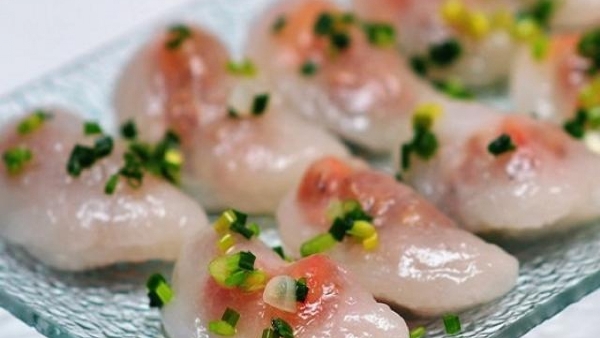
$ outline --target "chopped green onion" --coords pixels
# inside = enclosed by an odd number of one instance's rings
[[[555,3],[556,0],[537,0],[531,7],[525,11],[521,12],[517,15],[519,19],[528,18],[534,19],[536,23],[542,27],[548,27],[551,19],[553,15],[556,11],[557,7]]]
[[[291,326],[281,318],[276,318],[272,319],[272,327],[276,334],[277,335],[282,338],[294,338],[293,330]]]
[[[161,308],[165,305],[169,303],[172,299],[174,295],[172,289],[168,284],[165,278],[160,274],[153,274],[148,280],[146,284],[148,291],[148,296],[150,300],[150,307],[156,307]]]
[[[442,108],[436,104],[423,104],[417,108],[412,120],[413,128],[413,138],[408,142],[402,144],[401,151],[401,166],[403,170],[408,170],[410,167],[411,158],[410,157],[413,153],[423,159],[427,160],[433,157],[437,151],[439,144],[436,136],[432,131],[434,120],[437,116],[441,114]]]
[[[226,229],[230,230],[241,235],[247,239],[251,239],[253,237],[257,237],[260,233],[260,229],[257,224],[253,223],[248,226],[246,226],[247,219],[248,215],[234,209],[230,209],[224,212],[218,223],[225,225],[221,230]]]
[[[410,65],[413,70],[417,75],[422,76],[423,76],[427,75],[428,67],[428,61],[427,57],[421,56],[412,56],[410,60]]]
[[[593,65],[591,71],[594,72],[600,70],[600,27],[592,30],[585,33],[580,40],[577,47],[578,53],[582,56],[589,59]]]
[[[455,334],[460,332],[461,330],[461,325],[460,320],[458,316],[453,314],[447,314],[443,316],[443,321],[445,329],[446,334]]]
[[[363,28],[368,40],[372,45],[379,47],[387,47],[395,45],[396,35],[395,30],[393,26],[389,24],[383,23],[364,23]]]
[[[253,271],[254,269],[254,265],[256,258],[256,256],[250,252],[240,252],[239,254],[240,256],[238,266],[240,269],[248,271]]]
[[[246,59],[240,62],[229,61],[227,64],[227,71],[231,74],[237,76],[250,77],[254,77],[257,73],[256,67],[250,59]]]
[[[188,26],[180,24],[179,25],[175,25],[169,28],[169,32],[172,37],[165,43],[165,47],[170,50],[175,50],[179,48],[184,42],[192,36],[192,32]]]
[[[20,146],[6,150],[3,155],[3,160],[7,170],[11,174],[17,174],[21,172],[24,168],[26,164],[30,162],[33,157],[32,153],[30,149],[24,146]]]
[[[330,40],[331,44],[334,49],[338,51],[343,51],[350,47],[351,42],[351,38],[349,34],[344,32],[336,32],[332,34],[331,33]]]
[[[286,256],[282,247],[283,246],[277,246],[272,248],[272,250],[278,254],[281,258],[285,260],[286,258]]]
[[[42,110],[37,110],[21,121],[17,127],[17,132],[22,135],[29,134],[39,129],[46,120],[52,118],[52,114]]]
[[[587,120],[587,114],[585,110],[579,109],[576,114],[574,118],[565,122],[563,126],[564,130],[573,137],[577,139],[582,139],[585,135]]]
[[[104,136],[99,138],[95,141],[94,150],[96,159],[99,159],[108,156],[112,152],[114,144],[111,136]]]
[[[89,168],[95,163],[96,159],[96,152],[94,148],[89,147],[80,145],[76,145],[73,149],[70,155],[67,165],[67,172],[72,176],[77,177],[81,174],[82,170]]]
[[[111,175],[105,186],[105,193],[108,195],[112,195],[115,191],[119,181],[119,176],[118,174],[115,174]]]
[[[236,119],[240,117],[239,113],[233,108],[229,107],[228,110],[228,117],[231,118]]]
[[[306,279],[304,278],[300,278],[300,279],[296,281],[296,301],[301,302],[305,302],[306,299],[308,294],[309,289],[306,283]]]
[[[210,321],[209,323],[208,330],[213,333],[222,336],[234,336],[237,332],[236,328],[230,324],[222,320],[218,320],[220,321]]]
[[[221,319],[229,324],[234,327],[236,326],[240,318],[240,314],[236,311],[228,307],[223,314]]]
[[[504,153],[512,151],[516,149],[516,145],[513,142],[509,134],[502,134],[488,145],[488,150],[492,155],[497,156],[504,154]]]
[[[449,80],[451,81],[434,81],[433,83],[436,88],[451,97],[457,99],[466,100],[474,98],[474,94],[464,86],[461,82],[457,81]]]
[[[140,187],[143,181],[144,172],[142,164],[136,156],[131,153],[126,153],[123,155],[125,164],[124,165],[119,172],[120,175],[126,178],[128,184],[132,187],[136,188]]]
[[[133,120],[128,120],[121,126],[120,131],[122,137],[128,140],[132,140],[136,139],[138,134],[137,129],[137,127]]]
[[[328,35],[332,33],[334,29],[334,18],[332,14],[328,13],[321,13],[317,19],[314,26],[314,33],[319,36],[324,36]]]
[[[276,34],[280,33],[285,27],[287,24],[287,19],[285,16],[281,15],[276,19],[271,28],[273,33]]]
[[[209,265],[209,273],[218,284],[226,288],[238,287],[243,290],[250,292],[263,288],[266,283],[267,277],[264,272],[255,269],[254,264],[256,257],[250,252],[239,252],[239,253],[218,257],[213,260]]]
[[[261,338],[278,338],[277,334],[275,332],[272,328],[267,328],[263,330]]]
[[[87,135],[92,135],[101,134],[104,132],[103,131],[101,127],[97,122],[93,121],[88,121],[84,123],[84,134]]]
[[[425,328],[423,327],[418,327],[410,331],[409,338],[422,338],[425,336],[426,332]]]
[[[432,62],[438,66],[444,67],[449,65],[453,63],[461,56],[462,52],[462,48],[458,40],[454,39],[450,39],[438,44],[432,45],[429,50],[429,58]]]
[[[410,143],[406,143],[401,146],[401,166],[404,171],[408,170],[410,167],[411,162],[412,144]]]
[[[267,109],[269,102],[269,98],[270,100],[269,94],[265,93],[255,96],[252,106],[251,111],[252,115],[257,116],[259,116],[263,114]]]
[[[302,244],[300,250],[302,257],[306,257],[315,254],[327,251],[328,250],[335,246],[339,242],[329,233],[325,233],[327,234],[322,234],[315,237]]]
[[[310,60],[309,60],[302,64],[302,65],[300,69],[301,74],[307,76],[311,76],[316,74],[319,69],[319,66],[314,62]]]

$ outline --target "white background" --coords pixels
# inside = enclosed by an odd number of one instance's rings
[[[94,1],[74,0],[0,0],[0,96],[8,93],[18,87],[120,36],[147,21],[160,16],[164,12],[187,1],[184,0],[98,0]],[[600,326],[598,322],[600,315],[600,290],[528,333],[524,338],[551,338],[558,337],[581,338],[593,338],[600,337]],[[0,338],[37,338],[42,337],[0,309]],[[236,1],[234,0],[204,0],[208,1]]]

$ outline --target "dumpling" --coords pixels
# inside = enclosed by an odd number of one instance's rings
[[[284,261],[272,250],[256,239],[248,239],[233,233],[234,245],[224,250],[219,243],[224,243],[214,231],[206,230],[194,237],[184,248],[176,265],[173,278],[172,298],[162,309],[163,324],[168,335],[173,338],[208,337],[217,337],[226,332],[235,332],[235,337],[246,338],[260,337],[265,330],[280,328],[281,337],[366,338],[408,337],[408,331],[404,320],[385,305],[377,303],[369,293],[360,286],[344,268],[322,255],[317,255],[290,263]],[[222,279],[238,273],[241,265],[245,265],[246,277],[236,283],[224,284]],[[234,326],[224,324],[225,319],[234,317],[238,316]],[[299,293],[298,283],[302,283],[305,288]],[[239,264],[240,260],[246,262],[251,264]]]
[[[5,125],[0,132],[0,152],[3,156],[4,162],[0,169],[0,235],[9,242],[19,245],[39,260],[55,268],[63,270],[82,270],[105,266],[120,262],[140,262],[150,260],[175,260],[185,238],[207,225],[208,220],[202,208],[195,202],[166,181],[152,175],[145,175],[140,186],[135,188],[126,183],[126,179],[120,178],[112,182],[113,194],[105,193],[111,177],[121,169],[124,146],[119,142],[100,141],[100,146],[93,146],[95,138],[84,136],[83,121],[74,115],[59,111],[37,112],[29,115],[22,120]],[[76,145],[86,146],[103,154],[90,169],[66,168]],[[89,156],[80,153],[81,164],[90,165]],[[77,177],[67,171],[79,172]]]
[[[459,228],[456,224],[404,184],[396,182],[393,177],[359,166],[354,166],[334,158],[324,158],[314,163],[305,174],[304,178],[296,190],[291,191],[279,208],[277,215],[281,237],[287,249],[296,254],[308,255],[315,252],[324,251],[337,262],[347,267],[378,300],[386,302],[398,310],[420,316],[433,316],[461,310],[490,301],[508,292],[515,284],[518,271],[518,261],[500,249]]]

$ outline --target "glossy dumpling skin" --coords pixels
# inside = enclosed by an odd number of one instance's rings
[[[112,196],[106,195],[104,191],[105,185],[110,176],[122,166],[122,146],[117,143],[112,154],[81,174],[78,179],[67,174],[66,165],[71,151],[75,144],[93,145],[94,137],[84,137],[81,119],[65,112],[53,111],[53,118],[44,122],[40,129],[28,135],[19,135],[16,131],[16,123],[9,123],[0,130],[0,154],[15,146],[26,146],[32,151],[33,159],[17,174],[9,174],[4,165],[0,165],[0,235],[8,241],[23,247],[36,258],[48,265],[61,270],[81,270],[105,266],[120,262],[140,262],[153,259],[174,260],[178,254],[184,239],[207,224],[208,220],[202,208],[172,185],[149,174],[145,176],[141,187],[137,189],[130,188],[123,179]]]
[[[337,200],[357,200],[372,218],[379,237],[379,245],[374,251],[367,251],[357,242],[347,239],[326,253],[331,257],[347,267],[376,298],[389,304],[398,310],[420,316],[435,316],[449,312],[458,311],[493,300],[509,291],[515,284],[518,271],[518,261],[500,249],[457,227],[455,223],[405,185],[397,182],[392,177],[364,168],[355,168],[335,158],[326,158],[314,163],[308,171],[298,189],[291,192],[282,203],[277,214],[282,239],[289,251],[297,254],[302,243],[318,234],[326,232],[332,223],[326,217],[328,205]]]
[[[274,213],[278,204],[288,190],[297,184],[306,168],[316,159],[326,155],[348,156],[347,150],[341,143],[322,130],[292,115],[278,113],[277,108],[273,108],[259,118],[223,119],[209,125],[194,138],[195,147],[189,157],[183,184],[186,189],[207,208],[211,210],[222,210],[231,206],[252,213]]]
[[[347,150],[338,140],[324,131],[284,112],[289,108],[276,99],[276,95],[270,95],[268,110],[260,116],[245,115],[234,118],[228,115],[231,102],[247,101],[248,107],[254,95],[268,93],[259,75],[251,78],[233,76],[225,70],[230,57],[220,41],[198,28],[191,27],[192,38],[187,39],[175,50],[167,49],[164,44],[169,41],[169,35],[161,35],[139,51],[124,74],[116,95],[119,119],[123,122],[133,118],[142,132],[141,139],[160,139],[166,129],[174,130],[180,137],[185,156],[182,187],[210,211],[220,211],[231,207],[251,213],[273,213],[284,193],[297,183],[308,164],[317,158],[326,155],[346,156]],[[140,91],[145,85],[154,84],[152,90]],[[157,100],[161,101],[160,105],[146,105]]]
[[[168,29],[160,33],[136,53],[126,66],[117,84],[115,95],[115,106],[119,123],[134,119],[138,125],[141,139],[154,142],[160,140],[168,129],[175,131],[186,144],[198,127],[223,116],[226,112],[224,103],[233,84],[233,80],[226,71],[229,54],[226,48],[216,37],[202,29],[192,26],[186,26],[190,31],[190,37],[186,39],[176,48],[166,47],[177,36]]]
[[[457,115],[445,115],[434,125],[441,146],[431,160],[425,161],[414,157],[405,178],[419,192],[469,231],[481,233],[492,233],[518,237],[536,236],[558,229],[580,224],[598,217],[598,188],[590,179],[595,176],[594,172],[600,163],[600,159],[586,149],[584,144],[573,139],[560,127],[524,116],[504,116],[483,111],[469,111],[465,109],[459,119]],[[488,150],[489,144],[503,134],[509,135],[516,149],[494,156]]]
[[[376,303],[372,296],[359,286],[345,270],[324,256],[318,255],[291,263],[285,262],[270,249],[258,240],[248,241],[236,235],[236,245],[229,249],[228,253],[251,251],[256,257],[255,268],[263,270],[270,278],[282,275],[290,276],[295,279],[306,278],[309,291],[306,302],[297,304],[297,313],[284,312],[263,302],[263,290],[248,293],[237,289],[225,289],[215,282],[208,272],[207,267],[211,260],[222,254],[216,246],[219,237],[211,230],[204,230],[186,244],[176,265],[173,278],[174,299],[162,309],[163,325],[171,338],[212,337],[220,337],[207,331],[207,325],[212,320],[219,319],[228,306],[241,314],[235,337],[246,338],[260,337],[263,329],[270,327],[270,323],[273,318],[282,318],[292,326],[295,338],[367,338],[408,337],[408,331],[404,320],[385,305]]]
[[[332,52],[327,38],[316,36],[314,30],[315,24],[321,14],[326,13],[340,15],[344,11],[327,0],[293,0],[280,2],[257,19],[247,44],[247,52],[265,73],[275,91],[281,95],[289,111],[295,113],[329,129],[349,141],[376,152],[386,152],[392,144],[409,131],[406,122],[418,99],[416,80],[393,46],[377,47],[369,43],[363,31],[356,24],[348,27],[351,44],[345,51]],[[301,68],[308,60],[317,66],[317,71],[311,76],[302,75]],[[273,32],[273,26],[282,16],[286,23],[278,32]]]
[[[577,45],[580,39],[580,35],[576,34],[553,36],[550,41],[550,45],[546,56],[540,60],[534,58],[529,50],[521,50],[516,57],[512,72],[510,86],[510,94],[516,109],[524,113],[528,113],[540,118],[562,124],[566,120],[574,116],[579,104],[579,93],[591,80],[587,73],[589,62],[578,54]]]
[[[427,56],[432,45],[439,45],[450,40],[458,41],[461,47],[461,54],[457,60],[447,65],[436,67],[429,67],[428,77],[437,80],[457,80],[469,87],[482,87],[497,84],[506,79],[509,72],[514,50],[517,44],[508,30],[501,26],[494,25],[491,18],[500,13],[510,16],[516,15],[518,9],[523,5],[516,1],[509,0],[502,1],[470,0],[460,1],[468,10],[487,17],[489,27],[483,36],[474,36],[453,27],[449,22],[444,19],[442,12],[447,0],[354,0],[354,6],[358,14],[372,20],[392,23],[395,27],[399,46],[403,53],[409,57],[418,56]]]

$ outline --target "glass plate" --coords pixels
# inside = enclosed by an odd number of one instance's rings
[[[0,305],[43,334],[53,338],[89,338],[93,337],[136,338],[144,337],[163,338],[158,311],[148,308],[144,282],[150,273],[157,271],[170,274],[170,264],[156,262],[139,265],[118,265],[110,268],[78,274],[53,271],[40,264],[20,249],[0,242]],[[539,323],[600,286],[600,232],[597,225],[592,224],[579,230],[541,240],[536,245],[528,244],[509,249],[519,258],[521,264],[520,277],[514,290],[499,300],[460,314],[463,325],[462,338],[479,337],[512,338],[520,336]],[[44,105],[61,106],[83,113],[86,117],[97,119],[107,126],[115,126],[111,105],[112,90],[122,65],[156,28],[166,23],[181,20],[198,23],[218,34],[235,53],[239,53],[251,18],[273,0],[221,0],[190,3],[164,20],[135,33],[52,74],[25,86],[8,96],[0,99],[0,124],[30,108]],[[425,323],[430,338],[445,336],[440,320]],[[273,244],[278,240],[271,220],[263,219],[260,223],[271,229],[264,232],[266,242]]]

